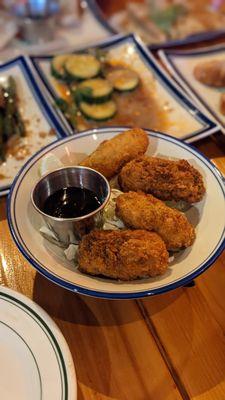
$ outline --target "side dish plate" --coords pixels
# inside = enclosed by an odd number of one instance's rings
[[[0,197],[7,194],[13,179],[26,160],[38,150],[54,140],[58,137],[63,137],[68,134],[61,121],[57,116],[56,112],[46,99],[42,92],[41,88],[37,83],[25,59],[21,56],[14,59],[4,64],[0,65],[0,84],[4,85],[10,75],[15,79],[18,96],[18,102],[20,111],[22,118],[26,125],[27,135],[23,140],[23,146],[25,150],[24,155],[18,157],[18,153],[15,150],[15,156],[9,155],[4,163],[0,163]]]
[[[0,306],[1,310],[0,323],[0,345],[1,353],[0,376],[1,397],[5,400],[17,399],[18,400],[57,400],[76,400],[77,396],[76,377],[71,354],[63,336],[54,322],[39,306],[24,296],[10,289],[0,286]]]
[[[159,56],[172,75],[179,84],[205,114],[219,124],[223,133],[225,133],[225,116],[220,111],[220,105],[219,105],[221,93],[224,93],[224,88],[217,88],[204,85],[196,79],[193,73],[194,69],[199,63],[225,59],[225,46],[214,46],[194,51],[159,51]]]
[[[57,284],[75,292],[97,297],[119,299],[144,297],[165,292],[186,284],[207,269],[216,259],[224,248],[225,242],[225,234],[224,219],[220,217],[225,215],[225,186],[222,176],[213,164],[195,149],[179,140],[163,134],[147,130],[150,142],[147,154],[153,156],[170,157],[187,160],[201,172],[206,186],[206,194],[201,202],[197,203],[188,210],[187,217],[196,228],[196,239],[192,247],[178,253],[170,265],[168,271],[161,277],[124,282],[85,275],[75,268],[74,264],[66,260],[62,249],[48,242],[40,236],[39,229],[43,223],[39,216],[35,214],[30,202],[30,194],[34,184],[39,178],[39,172],[40,164],[46,155],[52,154],[58,158],[66,165],[76,165],[88,154],[89,154],[103,141],[111,138],[126,128],[116,127],[112,128],[95,129],[60,140],[48,146],[30,159],[15,180],[8,201],[8,221],[12,235],[17,246],[30,263],[47,278]]]
[[[142,43],[140,40],[133,35],[117,36],[95,44],[91,48],[100,49],[107,53],[107,57],[116,65],[119,63],[124,63],[134,70],[138,75],[145,89],[156,103],[159,109],[164,111],[167,120],[165,128],[161,122],[160,117],[156,127],[140,123],[137,125],[146,128],[159,130],[178,138],[191,142],[208,135],[218,130],[218,126],[202,113],[187,97],[184,93],[161,67],[154,57]],[[51,73],[51,61],[54,56],[38,56],[29,58],[43,82],[54,102],[60,96],[60,92],[55,80]],[[59,109],[59,114],[63,120],[65,125],[71,132],[75,132],[68,123]],[[123,123],[116,121],[110,125],[127,125],[131,126],[134,124],[125,122]],[[151,112],[153,112],[149,106],[149,119],[148,124],[151,125],[152,117]],[[99,127],[106,126],[106,123],[96,125]],[[145,106],[143,106],[143,112],[146,120]],[[87,49],[80,49],[81,52],[89,50]]]
[[[177,39],[165,41],[160,43],[152,44],[154,43],[148,43],[148,47],[151,49],[166,48],[170,48],[175,46],[179,46],[191,44],[199,43],[203,41],[215,40],[224,37],[225,32],[222,25],[221,29],[208,31],[199,32],[192,35],[189,35],[181,39]],[[102,26],[105,29],[111,34],[121,33],[109,22],[109,18],[106,18],[100,6],[97,4],[96,0],[86,0],[88,6],[93,15],[96,19]]]

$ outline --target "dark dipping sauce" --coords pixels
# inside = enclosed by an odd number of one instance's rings
[[[47,198],[44,204],[43,209],[44,213],[57,218],[75,218],[83,216],[88,214],[94,211],[101,206],[102,203],[94,192],[88,189],[84,188],[71,187],[67,187],[59,190],[54,193]]]

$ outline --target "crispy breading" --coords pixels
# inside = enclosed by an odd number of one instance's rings
[[[116,214],[124,223],[128,227],[138,229],[145,229],[151,231],[155,231],[164,241],[168,250],[191,246],[193,244],[195,237],[195,231],[193,226],[189,222],[184,214],[175,209],[173,209],[165,205],[162,201],[157,199],[151,195],[140,192],[128,192],[117,197],[116,202]]]
[[[131,280],[144,277],[152,277],[163,274],[167,270],[168,264],[168,253],[165,245],[161,238],[155,233],[142,230],[123,230],[113,231],[95,230],[83,237],[79,245],[78,256],[79,269],[83,272],[93,275],[103,275],[107,277],[123,280]]]
[[[193,72],[194,75],[197,80],[206,85],[218,88],[224,87],[225,85],[225,62],[224,58],[219,60],[213,60],[201,62],[196,65]]]
[[[146,193],[149,193],[162,200],[173,200],[177,201],[182,200],[191,203],[199,202],[203,197],[205,190],[203,179],[199,171],[197,170],[185,160],[174,161],[155,157],[142,156],[127,163],[122,169],[119,175],[119,183],[123,191],[142,191]]]
[[[112,139],[103,141],[97,148],[95,151],[82,161],[80,165],[92,168],[103,174],[106,178],[110,178],[119,172],[123,165],[124,165],[129,161],[145,153],[147,149],[149,142],[148,136],[145,131],[139,128],[134,128],[121,133],[113,137]]]

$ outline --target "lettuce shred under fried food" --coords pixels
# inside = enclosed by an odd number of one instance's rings
[[[109,229],[116,230],[121,229],[125,227],[122,221],[117,217],[115,212],[116,204],[116,199],[119,195],[124,193],[117,189],[111,189],[111,194],[110,199],[103,212],[103,221],[104,221],[102,230],[111,230]]]

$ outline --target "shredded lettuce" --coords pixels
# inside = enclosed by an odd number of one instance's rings
[[[77,253],[78,247],[78,245],[72,244],[70,244],[64,251],[65,256],[67,260],[72,261],[72,260],[76,260]]]
[[[110,199],[108,203],[103,212],[103,225],[102,229],[105,230],[109,230],[111,229],[116,230],[121,229],[125,227],[123,223],[116,215],[116,199],[119,195],[124,193],[117,189],[111,189],[111,194]]]

